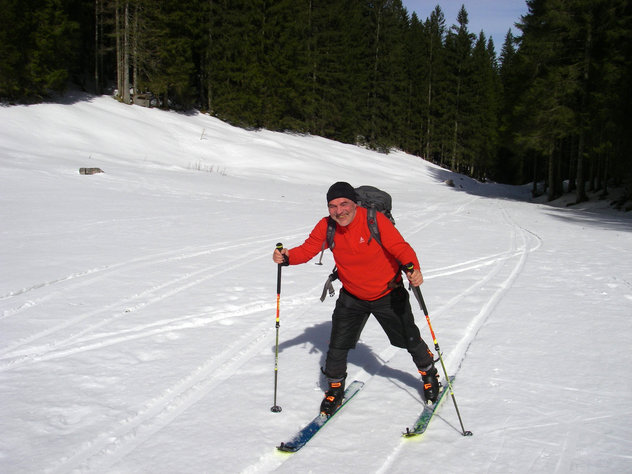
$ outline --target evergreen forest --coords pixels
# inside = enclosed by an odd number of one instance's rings
[[[526,0],[528,11],[498,46],[482,32],[469,31],[465,6],[454,19],[446,19],[439,4],[425,20],[410,12],[397,0],[0,0],[0,99],[4,104],[35,103],[53,99],[71,86],[96,94],[113,94],[121,101],[184,111],[196,109],[240,127],[313,134],[386,152],[395,147],[481,180],[489,179],[510,184],[533,183],[533,193],[546,193],[550,201],[570,191],[579,203],[592,191],[607,196],[609,187],[627,185],[628,198],[632,193],[632,8],[630,0]]]

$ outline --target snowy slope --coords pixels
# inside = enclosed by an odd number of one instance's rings
[[[550,207],[527,202],[527,189],[473,182],[398,151],[385,155],[315,137],[241,130],[204,115],[174,113],[122,105],[108,97],[75,97],[64,103],[0,108],[0,430],[0,472],[118,472],[168,473],[185,472],[396,472],[630,472],[632,468],[632,355],[632,220],[626,214]],[[420,384],[407,352],[391,347],[375,320],[369,320],[357,349],[350,355],[349,378],[365,381],[365,388],[302,451],[288,457],[273,448],[313,417],[320,403],[323,386],[319,368],[324,363],[333,298],[321,304],[318,298],[333,261],[327,252],[323,264],[284,268],[282,277],[278,401],[284,411],[272,414],[277,270],[270,257],[276,243],[299,245],[326,210],[325,191],[336,180],[379,186],[393,194],[396,225],[418,252],[426,280],[422,289],[449,373],[458,375],[454,390],[465,425],[475,436],[463,438],[452,403],[447,399],[422,440],[405,441],[399,436],[421,409]],[[80,176],[79,167],[100,167],[104,174]],[[416,311],[423,336],[431,343],[423,313]],[[457,186],[443,184],[450,177]]]

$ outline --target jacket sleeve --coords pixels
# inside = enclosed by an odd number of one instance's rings
[[[381,240],[385,250],[393,257],[399,261],[402,265],[406,265],[412,262],[415,269],[420,270],[420,265],[417,256],[413,248],[406,242],[401,234],[388,218],[382,214],[378,212],[377,217]]]
[[[327,217],[325,217],[319,221],[309,235],[305,242],[299,246],[289,249],[289,265],[295,265],[305,263],[312,259],[317,254],[328,247],[326,240],[327,226]]]

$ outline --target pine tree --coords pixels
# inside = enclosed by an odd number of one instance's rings
[[[446,121],[447,99],[450,83],[448,78],[447,57],[447,50],[444,44],[446,31],[444,15],[440,7],[437,5],[425,23],[428,40],[426,53],[427,77],[426,86],[427,92],[425,98],[426,103],[425,132],[425,155],[427,159],[434,160],[435,155],[441,157],[439,161],[442,161],[443,155],[440,138],[441,123]]]
[[[405,104],[404,127],[400,136],[401,147],[406,151],[414,154],[421,155],[423,151],[423,143],[427,112],[426,108],[427,104],[425,99],[427,88],[427,80],[426,75],[427,67],[425,54],[428,38],[424,26],[414,12],[410,19],[410,25],[404,41],[406,83],[404,93]]]
[[[525,170],[525,154],[521,152],[514,139],[514,132],[520,125],[513,110],[524,87],[524,83],[519,72],[516,44],[516,40],[510,28],[507,33],[501,50],[499,71],[501,102],[500,107],[499,130],[499,140],[495,166],[496,180],[513,184],[522,184],[531,178],[531,173]]]
[[[306,96],[309,92],[308,31],[309,33],[310,6],[291,0],[283,0],[274,3],[267,7],[265,13],[265,26],[263,30],[263,51],[261,56],[262,66],[266,79],[263,85],[263,125],[267,128],[284,130],[289,129],[303,132],[307,131],[307,121],[305,115]]]
[[[569,135],[575,121],[572,99],[578,89],[578,69],[560,59],[565,56],[565,44],[559,31],[567,27],[567,13],[558,0],[552,0],[555,4],[540,2],[540,0],[528,1],[529,14],[525,16],[521,28],[524,34],[521,42],[520,53],[529,77],[529,85],[525,90],[521,98],[517,109],[522,126],[518,133],[519,143],[527,149],[531,149],[541,154],[548,164],[547,169],[548,197],[550,201],[562,193],[562,177],[558,174],[560,154],[556,152],[562,139]]]
[[[467,88],[468,80],[471,76],[471,63],[470,59],[474,37],[468,30],[467,26],[469,22],[467,12],[463,5],[457,16],[458,25],[453,25],[446,39],[446,49],[450,81],[450,89],[447,95],[448,105],[448,112],[451,123],[446,122],[447,127],[450,131],[450,136],[443,136],[445,144],[449,146],[449,152],[451,159],[450,168],[455,171],[460,171],[463,165],[463,127],[467,122],[468,102],[470,98],[467,93],[471,92]]]
[[[323,0],[310,3],[309,30],[306,40],[309,86],[307,105],[308,122],[312,133],[349,143],[355,141],[361,127],[364,93],[367,82],[362,29],[364,22],[364,11],[362,5],[356,1]]]
[[[468,151],[464,154],[468,157],[469,171],[470,176],[482,179],[493,173],[494,160],[497,148],[500,107],[500,82],[493,43],[491,38],[488,43],[482,31],[472,51],[471,62],[471,78],[468,82],[467,87],[469,99],[467,105],[469,112],[463,126],[464,132],[463,146]]]
[[[386,150],[397,142],[397,133],[402,129],[401,118],[405,110],[402,100],[405,89],[404,58],[403,43],[407,22],[407,16],[400,0],[384,0],[373,3],[369,24],[371,28],[370,34],[371,68],[370,89],[368,99],[368,136],[370,145],[379,149]]]
[[[79,25],[70,19],[67,13],[66,4],[63,0],[47,0],[43,1],[25,0],[6,0],[0,10],[0,61],[1,68],[0,77],[0,97],[5,97],[10,100],[27,101],[39,100],[53,93],[65,90],[67,83],[76,64]]]
[[[530,0],[529,14],[524,17],[521,27],[523,32],[517,57],[522,69],[522,79],[527,85],[517,108],[521,124],[517,131],[520,144],[541,154],[548,162],[547,178],[549,200],[562,193],[561,179],[568,178],[570,190],[576,185],[578,202],[587,199],[586,182],[591,191],[603,187],[610,168],[619,161],[618,157],[627,154],[613,145],[621,140],[610,137],[630,135],[618,126],[623,121],[629,123],[629,113],[619,114],[620,121],[608,119],[623,110],[630,101],[625,101],[629,88],[616,78],[625,76],[625,62],[614,58],[625,58],[626,42],[621,39],[630,34],[630,9],[624,1],[614,2],[603,0],[546,1]]]
[[[263,40],[265,15],[262,9],[263,2],[259,0],[216,0],[212,2],[210,15],[212,38],[209,47],[210,51],[207,64],[209,81],[212,85],[211,99],[209,103],[210,112],[221,118],[235,124],[251,127],[262,127],[262,93],[265,76],[261,66],[261,59],[263,52]]]

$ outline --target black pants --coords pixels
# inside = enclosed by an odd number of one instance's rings
[[[355,348],[369,316],[373,314],[387,335],[391,344],[395,346],[407,349],[418,369],[423,370],[433,363],[433,356],[428,347],[421,337],[420,332],[415,323],[409,300],[408,291],[401,285],[377,301],[368,301],[359,299],[342,289],[336,304],[332,317],[332,326],[329,347],[324,372],[327,377],[335,379],[346,376],[348,350]]]

